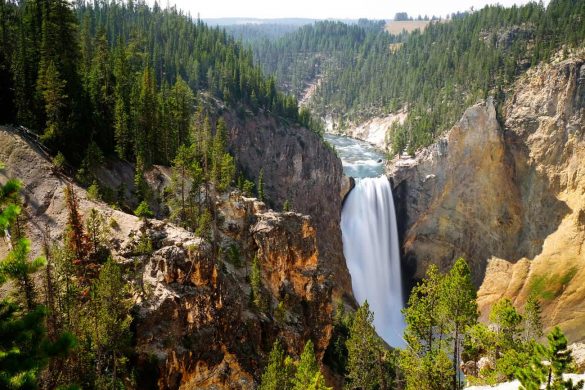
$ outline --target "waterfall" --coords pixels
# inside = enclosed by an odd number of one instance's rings
[[[399,347],[404,345],[402,335],[405,324],[401,311],[403,304],[403,297],[396,217],[391,189],[388,179],[384,175],[377,178],[356,179],[356,186],[349,194],[344,204],[341,219],[341,226],[343,241],[343,249],[349,271],[351,275],[353,291],[356,299],[361,305],[366,299],[374,315],[374,325],[377,332],[389,345]]]

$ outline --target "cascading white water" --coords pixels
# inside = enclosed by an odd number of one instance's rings
[[[343,248],[346,261],[351,276],[354,295],[360,304],[367,300],[374,315],[374,323],[377,333],[390,345],[398,347],[405,345],[402,336],[405,324],[401,311],[403,304],[403,297],[396,217],[390,184],[385,176],[357,179],[355,187],[349,194],[344,204],[341,219],[341,227],[343,239]]]

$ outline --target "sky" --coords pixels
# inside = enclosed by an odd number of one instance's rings
[[[528,3],[528,0],[168,0],[171,5],[176,4],[179,9],[190,11],[193,16],[199,14],[202,19],[225,17],[265,18],[290,18],[295,17],[319,19],[357,19],[361,18],[378,19],[390,19],[398,12],[406,12],[412,16],[423,15],[433,16],[431,15],[443,16],[458,11],[469,10],[471,6],[477,9],[487,4],[498,3],[505,6]],[[167,0],[159,0],[162,7],[167,4]]]

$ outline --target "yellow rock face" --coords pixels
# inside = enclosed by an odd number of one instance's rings
[[[458,124],[434,145],[419,153],[413,161],[394,160],[389,174],[392,180],[402,227],[404,264],[410,276],[416,279],[422,276],[430,262],[445,270],[461,255],[469,261],[479,290],[479,304],[484,319],[494,302],[503,297],[511,298],[520,309],[531,293],[537,294],[543,305],[543,319],[546,327],[560,325],[571,341],[585,340],[585,57],[575,56],[568,60],[540,66],[531,70],[517,82],[503,107],[500,120],[496,120],[495,109],[490,99],[467,110]]]

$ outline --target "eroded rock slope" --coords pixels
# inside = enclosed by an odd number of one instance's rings
[[[420,278],[429,263],[438,263],[444,270],[460,255],[470,261],[479,293],[480,308],[484,316],[493,302],[504,296],[512,298],[520,307],[530,293],[536,294],[544,304],[544,317],[546,326],[561,325],[572,340],[585,339],[585,59],[576,55],[571,59],[531,69],[514,85],[514,91],[505,102],[502,117],[498,120],[493,102],[489,99],[467,110],[459,123],[435,144],[421,152],[413,160],[397,159],[392,162],[389,172],[397,202],[405,266],[410,277]]]

